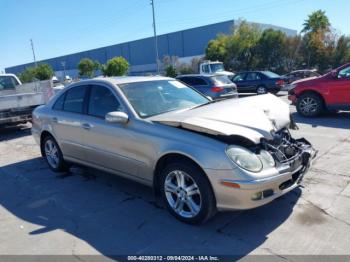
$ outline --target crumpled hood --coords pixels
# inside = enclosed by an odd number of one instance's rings
[[[255,96],[245,98],[224,100],[196,108],[166,113],[148,118],[151,120],[172,126],[179,127],[199,132],[215,135],[223,135],[228,136],[235,135],[244,137],[257,144],[259,143],[261,138],[273,139],[271,132],[277,131],[289,125],[290,121],[290,116],[289,105],[284,102],[272,94],[265,95]]]

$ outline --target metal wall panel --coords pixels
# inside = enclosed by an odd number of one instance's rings
[[[86,51],[45,60],[39,61],[37,63],[49,63],[55,71],[59,71],[63,70],[62,61],[66,61],[65,70],[76,70],[79,62],[82,58],[89,58],[93,60],[97,60],[101,63],[106,63],[106,61],[116,56],[122,56],[129,61],[131,68],[131,75],[135,69],[138,73],[142,70],[156,70],[155,60],[154,37],[147,38],[119,44]],[[159,57],[161,61],[165,55],[183,57],[189,57],[204,54],[208,41],[216,37],[219,33],[223,33],[227,34],[231,32],[234,22],[233,20],[223,22],[166,34],[158,36],[158,45]],[[296,35],[297,31],[268,24],[257,24],[263,28],[272,28],[281,30],[288,35]],[[19,73],[29,66],[33,66],[33,63],[30,63],[7,68],[4,71],[11,73]]]

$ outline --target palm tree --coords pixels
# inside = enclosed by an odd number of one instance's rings
[[[321,31],[324,32],[330,31],[330,23],[328,18],[325,13],[325,11],[319,10],[318,10],[309,15],[307,21],[306,19],[303,25],[303,29],[302,32],[307,33],[313,32],[312,33]]]

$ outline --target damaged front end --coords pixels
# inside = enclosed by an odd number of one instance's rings
[[[317,154],[317,152],[307,140],[303,138],[297,139],[293,139],[287,127],[273,134],[273,140],[267,140],[263,138],[261,140],[261,147],[272,155],[276,162],[276,168],[279,172],[281,174],[289,172],[289,173],[293,173],[291,180],[287,181],[279,186],[282,191],[283,190],[296,183],[300,183],[304,175],[310,166],[311,160],[315,158]]]

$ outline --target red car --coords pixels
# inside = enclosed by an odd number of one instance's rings
[[[331,111],[344,110],[350,110],[350,63],[348,63],[324,75],[319,77],[300,80],[296,81],[291,84],[292,86],[288,93],[288,99],[292,101],[292,104],[296,106],[298,113],[304,116],[313,117],[318,115],[327,110]]]

